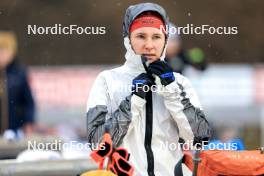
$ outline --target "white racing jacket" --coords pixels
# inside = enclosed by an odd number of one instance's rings
[[[140,55],[136,55],[132,49],[130,43],[129,38],[125,36],[124,41],[127,52],[125,56],[126,60],[124,65],[114,69],[101,72],[96,79],[90,93],[87,108],[87,118],[88,142],[93,143],[100,143],[106,124],[111,125],[110,132],[115,146],[122,146],[126,148],[130,154],[130,162],[135,168],[135,175],[148,176],[146,175],[167,176],[174,176],[174,168],[183,155],[178,144],[179,136],[187,142],[195,140],[210,138],[210,129],[207,121],[203,113],[198,99],[196,94],[187,78],[177,73],[174,73],[175,81],[168,85],[161,91],[152,91],[152,100],[147,104],[145,100],[131,93],[132,80],[140,74],[146,72],[143,66]],[[164,59],[164,52],[161,58]],[[157,84],[160,84],[157,79]]]

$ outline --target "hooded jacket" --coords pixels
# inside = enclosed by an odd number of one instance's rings
[[[174,167],[183,156],[180,147],[173,147],[178,145],[179,136],[186,141],[190,141],[210,137],[210,128],[202,110],[197,96],[188,79],[178,73],[174,73],[175,81],[165,87],[163,91],[152,92],[151,102],[131,94],[132,80],[140,74],[146,72],[142,63],[140,55],[135,54],[130,44],[129,33],[129,28],[134,19],[140,14],[146,11],[155,11],[161,15],[166,25],[167,19],[164,9],[157,4],[149,3],[143,3],[128,7],[126,13],[123,25],[124,44],[127,51],[125,55],[126,61],[123,66],[113,69],[101,72],[96,79],[90,92],[87,107],[87,121],[88,143],[98,144],[101,141],[104,131],[106,125],[111,127],[110,132],[114,145],[125,147],[130,154],[130,162],[135,168],[135,175],[139,175],[174,176]],[[166,46],[163,53],[160,59],[164,60]]]

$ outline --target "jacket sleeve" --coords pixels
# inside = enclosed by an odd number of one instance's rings
[[[110,134],[112,138],[114,146],[118,146],[121,144],[122,140],[127,133],[132,117],[131,109],[136,109],[135,105],[131,106],[131,102],[134,102],[135,97],[131,95],[127,96],[120,104],[117,109],[112,112],[111,107],[111,99],[109,95],[109,91],[104,77],[104,73],[102,71],[96,79],[92,88],[90,92],[88,101],[87,110],[87,128],[88,142],[92,144],[98,144],[101,140],[106,126],[110,127]]]
[[[166,107],[177,124],[179,129],[179,136],[184,139],[186,143],[193,144],[204,141],[208,141],[211,136],[211,129],[203,111],[202,110],[201,106],[196,93],[192,87],[188,79],[178,74],[177,77],[175,73],[176,80],[164,88],[163,91],[160,91],[164,98],[164,102]]]

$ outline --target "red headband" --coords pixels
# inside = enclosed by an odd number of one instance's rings
[[[160,29],[162,25],[163,29],[165,28],[165,26],[163,20],[159,16],[151,14],[144,14],[139,16],[132,22],[132,23],[130,27],[130,33],[139,28],[144,27],[151,27],[155,28]],[[165,31],[162,32],[165,33]]]

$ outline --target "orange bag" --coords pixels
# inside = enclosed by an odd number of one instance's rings
[[[221,175],[228,176],[257,176],[264,175],[264,155],[259,150],[247,151],[212,150],[202,151],[199,155],[200,160],[198,166],[197,176],[217,176]],[[184,162],[191,171],[194,167],[193,157],[191,153],[187,152],[185,154]]]

